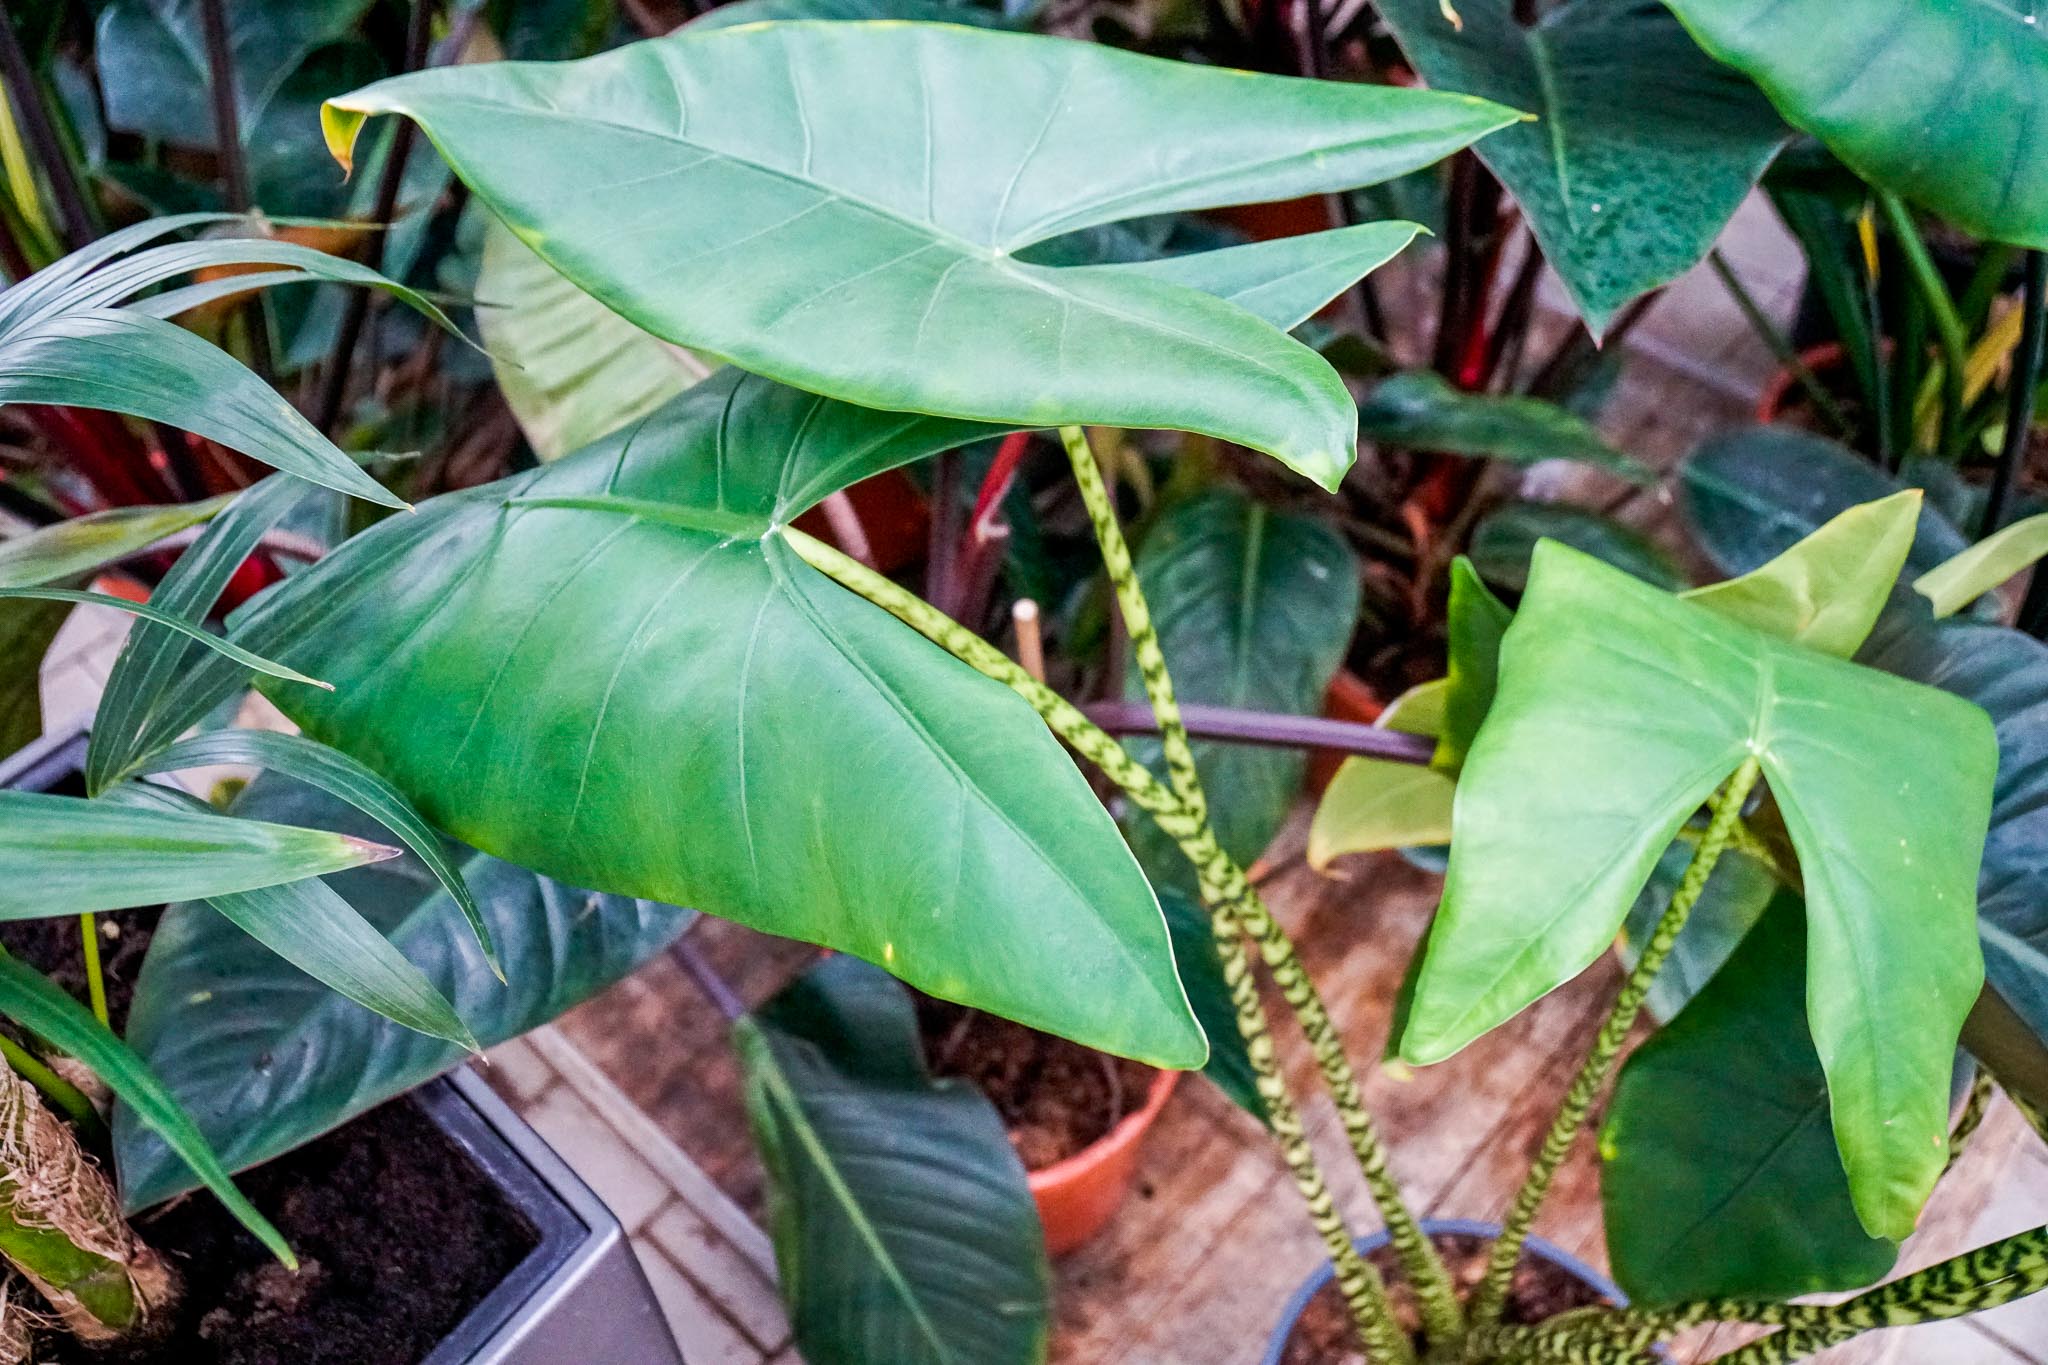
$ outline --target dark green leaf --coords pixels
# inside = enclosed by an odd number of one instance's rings
[[[1733,956],[1677,1018],[1631,1056],[1617,1083],[1601,1139],[1601,1189],[1608,1248],[1616,1278],[1632,1299],[1650,1305],[1711,1297],[1780,1298],[1861,1287],[1882,1278],[1895,1263],[1897,1244],[1866,1234],[1858,1220],[1829,1122],[1829,1086],[1804,1016],[1807,947],[1802,907],[1795,893],[1782,890]]]
[[[1412,1061],[1439,1061],[1581,970],[1606,949],[1659,858],[1688,817],[1746,756],[1758,758],[1799,856],[1810,916],[1809,1020],[1829,1074],[1835,1129],[1866,1228],[1897,1238],[1909,1230],[1946,1157],[1949,1068],[1957,1031],[1983,979],[1975,929],[1975,884],[1996,766],[1996,745],[1984,712],[1944,693],[1798,647],[1661,592],[1564,546],[1540,546],[1528,593],[1502,643],[1500,688],[1459,778],[1448,878],[1401,1050]]]
[[[367,115],[411,115],[483,201],[567,278],[650,332],[796,385],[873,406],[1032,425],[1082,422],[1195,430],[1266,450],[1330,487],[1352,461],[1356,411],[1335,372],[1311,350],[1237,307],[1140,269],[1090,266],[1080,273],[1019,262],[1018,250],[1065,233],[1144,214],[1344,189],[1428,165],[1514,117],[1482,100],[1373,85],[1288,80],[1152,59],[1093,44],[943,25],[817,22],[684,31],[572,64],[455,66],[394,78],[328,104],[329,144],[343,157]],[[1352,257],[1356,241],[1329,233],[1288,250]]]
[[[275,885],[393,857],[397,851],[367,840],[319,831],[197,813],[129,810],[82,798],[0,790],[0,919],[34,918],[147,905]]]
[[[1362,437],[1411,449],[1494,459],[1521,466],[1558,458],[1590,465],[1644,487],[1658,481],[1653,470],[1610,446],[1589,422],[1550,402],[1525,396],[1464,392],[1430,371],[1408,371],[1389,376],[1374,387],[1359,410]]]
[[[2048,77],[2048,7],[2035,0],[1842,6],[1830,0],[1667,0],[1704,49],[1755,79],[1789,121],[1818,137],[1859,175],[1931,208],[1974,235],[2039,248],[2048,245],[2048,131],[2035,116],[2037,94]]]
[[[570,882],[694,907],[869,958],[928,991],[1154,1064],[1196,1067],[1206,1054],[1174,973],[1157,904],[1124,843],[1072,762],[1024,703],[804,564],[779,529],[823,496],[862,477],[987,434],[977,425],[855,409],[727,369],[693,388],[642,424],[556,463],[385,521],[260,602],[235,638],[329,672],[340,690],[316,700],[276,694],[307,732],[387,775],[432,824],[478,847]]]
[[[392,1023],[319,984],[203,904],[188,903],[167,910],[149,947],[128,1026],[129,1041],[193,1114],[225,1161],[236,1170],[273,1158],[462,1061],[464,1048]],[[622,977],[670,943],[692,913],[641,901],[571,890],[509,864],[452,846],[449,853],[477,896],[507,968],[507,985],[491,977],[465,916],[424,866],[410,856],[334,875],[330,887],[416,965],[487,1047],[546,1023]],[[180,1160],[124,1107],[113,1118],[124,1198],[131,1209],[148,1206],[191,1187]],[[365,837],[381,837],[381,827],[343,802],[313,788],[260,776],[233,808],[241,817],[323,825]]]
[[[825,961],[754,1016],[740,1020],[733,1031],[746,1075],[747,1109],[768,1178],[768,1220],[799,1350],[814,1365],[1036,1365],[1047,1357],[1051,1277],[1035,1206],[1000,1119],[986,1098],[959,1080],[934,1081],[926,1074],[914,1011],[902,987],[867,965],[842,957]]]
[[[123,597],[83,590],[44,587],[34,588],[0,587],[0,601],[23,600],[96,605],[137,617],[177,633],[251,670],[272,677],[319,688],[327,685],[286,666],[253,653],[190,622],[144,603],[138,603]]]
[[[1674,559],[1647,536],[1612,518],[1577,507],[1556,503],[1512,502],[1489,513],[1473,531],[1468,551],[1473,565],[1490,583],[1515,592],[1527,586],[1531,557],[1539,541],[1547,539],[1569,545],[1659,588],[1682,589],[1687,581]]]
[[[40,736],[43,724],[40,695],[40,673],[45,654],[70,613],[69,604],[40,602],[0,606],[0,753],[11,753]]]
[[[1536,24],[1522,26],[1509,0],[1457,0],[1455,25],[1437,0],[1381,0],[1380,8],[1417,70],[1433,87],[1481,95],[1536,114],[1536,121],[1504,130],[1479,144],[1478,154],[1509,189],[1596,337],[1621,305],[1697,265],[1789,133],[1765,99],[1744,79],[1704,55],[1658,0],[1571,0],[1546,7]]]
[[[296,1258],[272,1225],[240,1194],[196,1125],[144,1062],[82,1006],[24,963],[0,952],[0,1012],[81,1062],[106,1084],[136,1121],[153,1133],[178,1162],[219,1198],[230,1214],[289,1267],[297,1268]]]
[[[1222,705],[1272,713],[1315,715],[1346,649],[1358,610],[1361,570],[1341,535],[1322,522],[1272,509],[1236,490],[1218,488],[1168,508],[1147,531],[1136,566],[1178,697],[1184,702]],[[1197,741],[1194,747],[1216,837],[1232,857],[1247,865],[1264,850],[1300,794],[1308,760],[1300,750]],[[1127,835],[1155,884],[1193,891],[1195,873],[1178,848],[1148,817],[1136,816],[1127,825]],[[1165,766],[1156,740],[1134,741],[1131,751],[1162,774]],[[1143,683],[1133,662],[1125,680],[1125,696],[1143,699]]]

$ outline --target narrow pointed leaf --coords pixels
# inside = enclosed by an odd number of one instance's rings
[[[2037,0],[1842,6],[1829,0],[1666,0],[1705,50],[1755,80],[1789,122],[1816,136],[1862,177],[1930,208],[1972,235],[2039,248],[2048,247],[2048,132],[2036,115],[2036,97],[2048,75],[2048,8]]]
[[[74,1057],[94,1073],[144,1125],[154,1132],[221,1202],[232,1216],[288,1267],[296,1268],[297,1261],[279,1233],[237,1189],[192,1120],[135,1053],[76,1001],[16,958],[0,952],[0,1012]]]
[[[1596,337],[1623,304],[1698,264],[1789,133],[1756,88],[1703,53],[1658,0],[1564,0],[1526,27],[1516,19],[1511,0],[1457,0],[1455,25],[1438,0],[1383,0],[1380,9],[1415,68],[1434,88],[1478,94],[1536,114],[1536,121],[1505,130],[1481,142],[1476,151],[1507,187]]]
[[[0,542],[0,587],[30,587],[76,579],[130,556],[167,537],[209,520],[232,501],[231,495],[194,503],[160,507],[117,508],[85,515]]]
[[[1425,166],[1513,119],[1512,112],[1470,97],[1227,72],[1050,38],[939,25],[823,22],[683,31],[574,63],[451,67],[393,78],[327,104],[328,142],[344,160],[365,117],[396,112],[417,119],[457,173],[528,244],[576,284],[651,333],[795,385],[871,406],[1033,426],[1083,422],[1199,431],[1264,450],[1330,487],[1351,463],[1356,414],[1336,373],[1308,348],[1238,307],[1142,270],[1064,270],[1020,262],[1017,251],[1058,235],[1139,215],[1347,189]],[[1132,148],[1172,147],[1172,157],[1131,154]]]
[[[1833,1094],[1833,1123],[1864,1225],[1876,1235],[1905,1236],[1945,1160],[1948,1080],[1955,1035],[1983,979],[1975,925],[1975,887],[1996,764],[1995,740],[1984,712],[1954,697],[1780,641],[1671,596],[1560,545],[1539,546],[1529,591],[1502,643],[1499,692],[1459,777],[1444,900],[1429,941],[1401,1051],[1411,1062],[1440,1061],[1581,970],[1605,950],[1661,855],[1686,820],[1746,755],[1758,758],[1799,856],[1810,915],[1809,1019]],[[1912,1001],[1913,1027],[1897,1027],[1899,1002]]]
[[[871,959],[925,990],[1156,1064],[1199,1066],[1205,1050],[1182,994],[1156,903],[1127,848],[1074,765],[1024,703],[804,564],[776,529],[827,494],[864,476],[987,434],[982,426],[848,407],[729,369],[691,389],[647,421],[559,462],[385,521],[258,603],[236,638],[332,675],[339,691],[310,704],[290,689],[272,695],[312,735],[387,775],[431,823],[468,843],[568,882],[701,909]]]
[[[122,908],[243,891],[298,880],[395,856],[396,850],[359,838],[198,813],[131,810],[81,798],[0,791],[0,919],[35,918]]]
[[[157,772],[225,764],[250,764],[307,782],[343,800],[379,822],[419,858],[454,899],[475,932],[485,958],[501,981],[504,977],[478,903],[452,861],[444,853],[442,836],[432,829],[399,791],[380,775],[340,751],[298,736],[267,731],[238,729],[209,732],[184,739],[148,760],[147,770]]]
[[[307,976],[203,902],[170,906],[160,921],[143,967],[128,1024],[129,1042],[191,1113],[226,1164],[237,1170],[274,1158],[464,1060],[465,1047],[394,1024]],[[618,980],[663,949],[693,917],[692,911],[566,888],[452,843],[447,852],[473,887],[507,967],[505,984],[492,978],[466,918],[434,876],[411,855],[331,875],[324,882],[421,971],[487,1048],[546,1023]],[[364,838],[383,837],[378,823],[319,789],[260,774],[233,807],[237,817],[335,829]],[[132,1211],[190,1189],[193,1178],[173,1151],[125,1106],[115,1110],[113,1126],[124,1200]]]
[[[933,1081],[925,1071],[914,1012],[902,987],[863,963],[841,958],[825,962],[733,1030],[746,1079],[747,1110],[768,1179],[768,1221],[800,1351],[813,1365],[1035,1365],[1045,1359],[1050,1325],[1050,1272],[1026,1175],[988,1099],[959,1080]]]
[[[1658,480],[1654,470],[1611,446],[1591,423],[1556,404],[1526,396],[1464,392],[1430,371],[1406,371],[1378,381],[1359,410],[1362,437],[1417,450],[1493,459],[1520,466],[1556,459],[1589,465],[1640,486],[1653,486]]]
[[[1912,586],[1931,602],[1936,617],[1952,616],[2048,554],[2048,513],[2015,522],[1916,578]]]
[[[31,600],[96,605],[138,617],[171,630],[257,673],[317,688],[331,688],[328,684],[245,649],[186,620],[143,603],[137,603],[127,598],[84,590],[38,587],[34,588],[0,587],[0,600]]]

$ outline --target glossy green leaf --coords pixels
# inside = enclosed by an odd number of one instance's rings
[[[821,22],[684,31],[567,65],[497,64],[415,72],[329,102],[329,144],[345,158],[365,116],[398,112],[415,118],[482,201],[564,276],[650,332],[787,382],[871,406],[1037,426],[1079,422],[1199,431],[1267,451],[1331,488],[1352,460],[1356,411],[1336,374],[1318,355],[1240,308],[1138,269],[1093,266],[1079,272],[1021,263],[1017,251],[1061,234],[1144,214],[1345,189],[1427,165],[1514,118],[1480,99],[1371,85],[1307,82],[1163,61],[1087,43],[942,25]],[[1355,255],[1355,241],[1332,238],[1333,255]]]
[[[1457,0],[1455,24],[1438,0],[1382,0],[1380,9],[1415,67],[1433,87],[1480,95],[1537,114],[1537,121],[1502,131],[1479,145],[1478,153],[1514,196],[1542,248],[1597,337],[1622,305],[1699,263],[1789,133],[1767,102],[1748,82],[1703,54],[1658,0],[1571,0],[1547,7],[1532,26],[1518,23],[1510,0]]]
[[[231,495],[194,503],[159,507],[115,508],[64,521],[12,539],[0,540],[0,587],[38,586],[76,579],[135,554],[162,539],[209,520],[232,501]]]
[[[430,870],[470,922],[488,964],[499,978],[503,977],[481,909],[453,862],[444,854],[442,836],[429,827],[403,794],[377,773],[339,751],[298,736],[267,730],[235,730],[212,731],[181,740],[148,760],[144,771],[169,772],[185,768],[243,764],[260,767],[316,786],[372,817],[406,846]]]
[[[1700,1298],[1784,1298],[1861,1287],[1882,1278],[1896,1261],[1896,1243],[1867,1234],[1859,1222],[1830,1127],[1828,1083],[1805,1018],[1806,942],[1802,907],[1795,893],[1783,891],[1729,960],[1684,1011],[1628,1059],[1617,1082],[1601,1137],[1601,1191],[1608,1250],[1616,1278],[1632,1300],[1650,1306]]]
[[[1074,279],[1085,280],[1095,277],[1149,279],[1188,287],[1232,303],[1275,327],[1290,330],[1302,324],[1357,281],[1391,260],[1423,231],[1419,225],[1401,220],[1363,223],[1327,231],[1140,260],[1068,267]]]
[[[1743,575],[1781,554],[1843,512],[1899,492],[1903,486],[1848,449],[1823,437],[1789,427],[1748,427],[1718,433],[1703,441],[1686,459],[1680,476],[1679,505],[1702,550],[1725,574]],[[1930,505],[1922,505],[1917,538],[1906,562],[1915,575],[1961,553],[1967,545],[1960,532]]]
[[[1844,6],[1825,0],[1666,0],[1705,50],[1753,78],[1789,122],[1816,136],[1861,176],[1932,209],[1975,236],[2048,248],[2048,132],[2035,117],[2035,99],[2048,74],[2048,9],[2037,0],[1980,0]]]
[[[238,1170],[278,1156],[462,1061],[464,1048],[393,1023],[322,986],[202,903],[171,906],[150,943],[127,1027],[130,1043],[190,1111],[227,1164]],[[487,1048],[546,1023],[620,979],[667,946],[693,916],[689,910],[565,888],[518,867],[451,845],[447,853],[473,888],[507,969],[504,985],[492,977],[465,916],[427,868],[411,855],[333,875],[326,884],[421,970]],[[233,807],[239,817],[333,828],[364,838],[388,838],[376,822],[321,790],[260,775]],[[190,1189],[192,1180],[175,1154],[125,1107],[115,1110],[113,1129],[125,1203],[132,1210]]]
[[[1917,620],[1903,611],[1885,622],[1862,657],[1867,663],[1968,699],[1990,713],[1999,741],[1998,777],[1978,890],[1978,921],[1987,978],[2038,1037],[2048,1041],[2048,646],[2017,631],[1976,623]]]
[[[190,1115],[177,1103],[149,1067],[84,1007],[20,960],[0,951],[0,1012],[81,1062],[113,1092],[135,1121],[149,1129],[182,1166],[219,1199],[231,1215],[288,1267],[297,1268],[297,1261],[279,1233],[239,1192]]]
[[[484,230],[481,267],[476,286],[478,324],[502,392],[537,455],[550,461],[641,419],[708,374],[717,362],[651,335],[578,288],[551,267],[494,218]]]
[[[1271,713],[1315,715],[1347,648],[1358,610],[1361,569],[1341,535],[1323,522],[1274,509],[1234,489],[1216,488],[1170,507],[1148,529],[1135,563],[1178,697],[1185,703],[1214,704]],[[1196,741],[1194,748],[1216,837],[1230,856],[1247,865],[1264,851],[1302,791],[1308,756],[1301,750]],[[1141,814],[1128,821],[1127,836],[1155,884],[1195,890],[1194,871],[1176,844]],[[1156,740],[1136,740],[1131,752],[1163,775],[1165,763]],[[1125,679],[1125,697],[1142,701],[1144,686],[1133,661]]]
[[[1869,635],[1882,612],[1911,550],[1922,509],[1923,495],[1915,488],[1845,510],[1782,554],[1742,576],[1688,592],[1684,597],[1721,615],[1790,641],[1839,657],[1851,657]]]
[[[1444,845],[1450,841],[1454,778],[1436,767],[1352,755],[1338,769],[1317,808],[1309,832],[1307,856],[1311,866],[1322,871],[1339,855],[1420,846]],[[1446,678],[1417,685],[1390,704],[1375,724],[1405,733],[1442,737],[1451,682]]]
[[[1440,1061],[1580,971],[1605,949],[1678,828],[1746,756],[1758,758],[1799,856],[1810,908],[1809,1017],[1834,1098],[1834,1126],[1866,1228],[1903,1237],[1945,1161],[1949,1065],[1957,1030],[1983,979],[1975,929],[1975,886],[1997,757],[1989,720],[1979,708],[1940,692],[1789,644],[1685,602],[1559,544],[1540,546],[1528,593],[1503,641],[1499,692],[1459,777],[1448,878],[1400,1050],[1410,1061]]]
[[[1442,724],[1431,766],[1454,775],[1460,767],[1492,703],[1497,686],[1500,642],[1513,614],[1488,588],[1471,561],[1461,556],[1454,559],[1450,568],[1446,624],[1448,647]]]
[[[316,877],[290,883],[207,897],[209,905],[277,955],[326,986],[405,1027],[475,1049],[476,1041],[447,1001],[407,959],[343,899]],[[137,782],[117,788],[103,799],[135,809],[212,814],[205,803],[182,792]]]
[[[2040,514],[2011,524],[1916,578],[1912,586],[1931,602],[1936,617],[1953,615],[2048,554],[2048,514]]]
[[[812,1365],[1037,1365],[1048,1357],[1052,1277],[1025,1172],[991,1103],[963,1081],[928,1076],[912,1004],[900,985],[862,962],[837,957],[822,963],[733,1030],[745,1075],[748,1114],[768,1181],[768,1222],[798,1348]]]
[[[1555,404],[1528,396],[1465,392],[1430,371],[1406,371],[1384,378],[1373,388],[1360,408],[1360,432],[1366,438],[1411,449],[1493,459],[1521,466],[1556,459],[1591,465],[1637,485],[1650,486],[1658,480],[1653,470],[1609,445],[1590,422]]]
[[[1473,530],[1468,550],[1472,564],[1489,583],[1511,591],[1522,591],[1528,580],[1531,558],[1539,542],[1548,540],[1566,544],[1661,588],[1676,589],[1686,586],[1684,573],[1670,554],[1647,536],[1614,518],[1563,503],[1509,502],[1486,515]]]
[[[1208,911],[1196,898],[1170,886],[1159,888],[1159,896],[1184,988],[1195,1016],[1209,1041],[1210,1055],[1202,1073],[1232,1101],[1264,1122],[1265,1108],[1256,1090],[1255,1071],[1236,1021],[1236,1011],[1217,951]]]
[[[291,682],[323,689],[331,686],[284,665],[247,650],[184,619],[144,603],[138,603],[124,597],[84,590],[43,587],[28,588],[0,587],[0,601],[23,600],[95,605],[137,617],[175,632],[255,672]]]
[[[1157,905],[1129,851],[1071,760],[1023,702],[808,567],[777,530],[837,487],[987,433],[969,424],[852,408],[726,369],[642,423],[562,461],[385,521],[261,601],[235,638],[331,674],[339,689],[316,700],[272,692],[305,731],[387,775],[432,824],[473,845],[571,883],[686,905],[869,958],[926,991],[1168,1067],[1201,1065],[1206,1053],[1176,977]]]
[[[320,831],[201,814],[130,810],[80,798],[0,790],[0,919],[34,918],[147,905],[275,885],[392,857],[397,851],[367,840]]]

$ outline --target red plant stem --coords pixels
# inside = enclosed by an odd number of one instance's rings
[[[1023,431],[1012,433],[1004,438],[981,484],[969,522],[969,536],[986,538],[1013,483],[1024,456],[1028,451],[1032,432]]]
[[[70,466],[92,485],[108,506],[132,506],[171,500],[170,490],[157,480],[144,449],[117,417],[85,409],[39,404],[22,404],[21,411],[47,439],[60,448]]]

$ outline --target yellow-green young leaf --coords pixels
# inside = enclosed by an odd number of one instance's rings
[[[2048,514],[2041,514],[2013,523],[1915,579],[1914,588],[1929,600],[1936,618],[1951,616],[2048,554]]]
[[[1853,656],[1874,627],[1913,545],[1924,496],[1919,489],[1910,489],[1844,511],[1771,561],[1740,577],[1687,592],[1682,596],[1721,615],[1819,651],[1845,658]]]
[[[1454,779],[1437,768],[1354,755],[1341,764],[1317,808],[1309,834],[1308,858],[1312,866],[1323,871],[1338,855],[1406,847],[1443,845],[1449,842]],[[1386,708],[1376,724],[1384,728],[1428,737],[1442,733],[1449,679],[1435,679],[1410,688]]]
[[[78,578],[134,554],[160,540],[208,520],[234,499],[232,494],[200,502],[162,507],[116,508],[83,516],[0,542],[0,587],[40,586]]]
[[[798,22],[683,31],[572,63],[451,66],[393,78],[329,102],[323,113],[330,147],[345,160],[366,116],[393,112],[413,117],[480,199],[559,272],[646,331],[802,388],[878,408],[1035,426],[1080,423],[1196,430],[1266,451],[1331,488],[1353,460],[1357,410],[1333,368],[1271,323],[1149,265],[1058,268],[1026,263],[1016,253],[1040,241],[1136,216],[1345,190],[1425,166],[1519,117],[1471,96],[1250,74],[1145,57],[1090,43],[937,24]],[[1357,238],[1323,233],[1286,251],[1355,257]]]
[[[1539,546],[1528,592],[1502,642],[1498,693],[1459,776],[1444,898],[1429,939],[1400,1051],[1411,1062],[1439,1062],[1585,968],[1610,945],[1640,888],[1683,823],[1744,758],[1755,756],[1784,816],[1805,880],[1809,912],[1808,1016],[1832,1095],[1834,1128],[1864,1227],[1875,1235],[1904,1237],[1946,1159],[1948,1083],[1957,1031],[1983,980],[1976,921],[1976,878],[1989,818],[1997,751],[1989,717],[1972,703],[1784,641],[1682,600],[1562,545]]]
[[[927,991],[1159,1065],[1196,1067],[1207,1051],[1179,983],[1159,906],[1129,850],[1073,763],[1025,703],[805,564],[777,529],[833,491],[866,476],[990,434],[984,426],[842,405],[727,367],[640,423],[562,460],[384,521],[258,603],[235,637],[329,672],[338,690],[310,703],[285,687],[272,693],[307,733],[387,776],[431,824],[474,846],[572,885],[687,906],[862,956]]]

